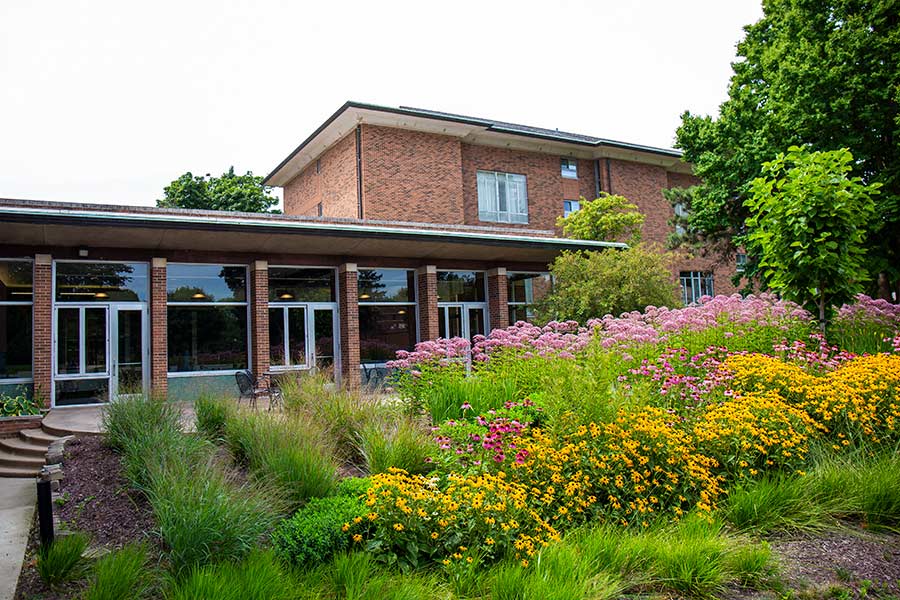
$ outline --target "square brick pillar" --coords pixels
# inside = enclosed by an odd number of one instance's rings
[[[339,383],[342,388],[353,390],[359,388],[361,384],[358,291],[358,272],[356,263],[347,263],[340,266],[338,276],[339,281],[338,290],[340,341],[340,364]]]
[[[257,375],[267,372],[270,367],[270,355],[268,299],[269,295],[268,286],[268,263],[264,260],[257,260],[251,266],[250,280],[251,340],[251,361],[252,369]]]
[[[151,258],[150,284],[150,388],[151,394],[154,398],[163,399],[167,398],[167,374],[168,370],[167,335],[167,260],[163,258]]]
[[[417,303],[419,323],[419,341],[427,341],[436,339],[440,336],[437,288],[437,270],[435,266],[427,265],[416,269],[417,281]]]
[[[507,271],[505,267],[498,267],[489,270],[487,274],[488,280],[488,293],[489,321],[490,329],[506,329],[509,325],[508,298]]]
[[[52,345],[53,341],[52,332],[53,312],[52,283],[52,257],[48,254],[36,254],[33,267],[33,370],[34,396],[42,402],[43,408],[51,408],[52,378],[53,369],[52,360]]]

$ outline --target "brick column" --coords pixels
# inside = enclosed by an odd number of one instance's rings
[[[506,268],[502,267],[498,267],[488,271],[488,300],[490,329],[503,329],[509,326],[508,297],[507,274]]]
[[[251,304],[251,362],[253,371],[258,375],[267,372],[270,367],[270,356],[268,299],[269,295],[268,286],[268,262],[263,260],[257,260],[251,266],[250,284],[251,292],[250,300]]]
[[[51,404],[52,378],[53,369],[52,360],[52,324],[53,320],[52,295],[52,257],[48,254],[35,254],[33,273],[33,369],[34,396],[40,399],[44,408],[50,408]]]
[[[151,287],[150,294],[150,388],[152,397],[164,400],[167,396],[167,374],[168,370],[167,335],[167,260],[163,258],[152,258],[151,264],[150,283]]]
[[[346,389],[357,389],[361,386],[360,359],[359,320],[358,293],[358,278],[357,265],[353,263],[347,263],[339,266],[339,293],[338,302],[339,306],[340,348],[340,386]]]
[[[439,335],[439,321],[437,287],[437,271],[435,266],[429,265],[416,269],[417,281],[417,301],[419,324],[419,341],[427,341],[437,339]]]

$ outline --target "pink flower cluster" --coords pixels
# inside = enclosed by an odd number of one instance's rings
[[[773,350],[776,354],[780,354],[782,359],[797,365],[806,370],[813,373],[821,373],[834,370],[843,363],[855,357],[854,354],[841,350],[837,347],[829,345],[822,334],[810,334],[810,340],[818,344],[818,348],[809,346],[801,340],[796,340],[789,344],[785,341],[774,345]]]
[[[626,390],[630,389],[638,378],[646,378],[659,385],[658,392],[661,396],[669,396],[673,402],[678,402],[687,408],[692,408],[703,403],[710,392],[723,387],[732,377],[730,373],[719,368],[729,354],[727,348],[710,346],[703,352],[691,356],[685,348],[669,348],[653,361],[644,359],[638,367],[629,370],[629,375],[621,375],[618,380],[624,383]]]
[[[589,344],[593,337],[591,329],[582,327],[575,321],[558,322],[553,321],[541,327],[523,321],[519,321],[505,329],[495,329],[487,336],[476,336],[473,351],[473,360],[486,361],[492,352],[502,349],[515,349],[523,351],[525,357],[530,359],[531,356],[572,358]]]
[[[853,304],[845,304],[839,309],[834,321],[838,323],[843,322],[848,323],[863,322],[900,330],[900,305],[894,304],[882,299],[874,299],[864,294],[857,295]]]
[[[521,404],[508,402],[502,415],[495,410],[491,410],[485,415],[477,416],[474,423],[450,420],[440,426],[432,427],[435,434],[434,440],[443,456],[439,455],[439,462],[450,464],[456,468],[481,470],[502,464],[511,455],[516,463],[521,464],[528,456],[527,450],[517,448],[516,439],[529,427],[528,423],[509,414],[509,410],[514,410],[518,407],[532,407],[533,403],[528,400]]]
[[[405,369],[417,364],[434,362],[440,365],[447,365],[455,361],[464,361],[470,357],[471,345],[467,339],[455,337],[453,338],[439,338],[435,340],[427,341],[417,343],[413,352],[399,350],[396,354],[397,358],[386,363],[386,367]]]

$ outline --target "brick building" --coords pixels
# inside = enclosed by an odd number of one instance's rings
[[[346,103],[277,167],[265,182],[284,188],[284,216],[6,200],[0,205],[0,394],[21,388],[37,393],[49,407],[103,402],[117,396],[151,392],[177,399],[191,399],[203,390],[234,392],[236,370],[281,373],[333,366],[338,382],[351,387],[370,381],[395,351],[435,337],[472,336],[529,316],[531,304],[550,288],[546,265],[562,250],[622,247],[619,243],[562,239],[555,227],[556,218],[604,190],[632,199],[647,216],[645,239],[664,241],[672,211],[661,190],[694,181],[677,152],[568,133],[428,111]],[[703,293],[730,292],[730,272],[704,259],[691,259],[678,267],[688,302]]]

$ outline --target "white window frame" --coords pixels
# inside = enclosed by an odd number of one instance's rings
[[[735,269],[737,273],[741,273],[745,272],[748,259],[747,254],[743,252],[737,252],[735,257],[736,263]]]
[[[479,220],[485,222],[528,224],[528,205],[527,176],[522,174],[483,170],[478,170],[476,174],[476,186],[478,201]],[[509,189],[514,188],[519,191],[519,182],[525,198],[520,198],[517,191],[516,205],[524,204],[525,213],[511,210]],[[501,210],[499,205],[500,193],[500,179],[505,179],[507,194],[507,205],[506,210]],[[482,191],[491,189],[493,187],[493,198],[483,197]]]
[[[34,318],[33,305],[34,279],[33,275],[34,271],[33,267],[34,263],[33,259],[27,258],[1,258],[0,262],[15,262],[28,263],[32,265],[32,300],[0,300],[0,306],[32,306],[32,339],[34,335]],[[0,378],[0,386],[4,387],[9,386],[33,383],[34,363],[34,351],[32,342],[32,351],[31,364],[32,377]]]
[[[444,309],[451,307],[459,307],[463,318],[462,324],[463,328],[462,337],[471,340],[471,326],[469,320],[469,309],[474,308],[483,310],[483,328],[485,335],[489,335],[490,331],[490,320],[488,278],[486,271],[475,269],[438,269],[436,273],[447,272],[465,272],[482,273],[484,301],[438,301],[438,311],[439,319],[444,322],[445,331],[449,331],[449,311]]]
[[[580,200],[563,200],[563,216],[566,217],[575,212],[581,210],[581,204]]]
[[[245,302],[170,302],[167,298],[166,307],[167,311],[170,306],[178,307],[189,306],[200,307],[205,306],[209,307],[244,306],[247,326],[246,346],[247,356],[247,369],[252,371],[254,367],[253,362],[251,339],[252,339],[252,330],[250,304],[250,273],[248,264],[220,263],[205,263],[169,262],[166,266],[203,266],[238,267],[243,267],[245,272]],[[167,342],[167,354],[166,358],[167,368],[167,377],[173,378],[199,376],[232,376],[236,373],[245,369],[210,370],[204,371],[168,371],[169,358],[168,353],[168,317],[166,334]],[[167,271],[167,289],[169,279]]]
[[[530,307],[534,305],[533,290],[530,291],[531,298],[528,298],[528,292],[526,292],[526,301],[507,301],[507,313],[509,307],[513,307],[524,306],[526,309],[526,315],[530,320],[533,316],[533,310],[529,310]],[[510,276],[517,275],[551,276],[551,289],[552,287],[552,277],[548,271],[510,271],[507,275],[508,281]],[[510,322],[510,326],[515,323]]]
[[[682,296],[682,300],[685,306],[698,302],[701,297],[706,296],[714,296],[714,277],[712,271],[683,271],[679,274]],[[703,288],[705,283],[708,288],[705,294]]]
[[[414,345],[419,342],[419,317],[418,302],[419,298],[418,289],[418,274],[413,269],[398,267],[366,267],[358,267],[357,276],[359,272],[372,270],[379,271],[384,271],[391,270],[396,271],[413,272],[413,279],[414,285],[413,296],[415,300],[411,302],[385,301],[358,301],[357,306],[408,306],[412,307],[415,317],[415,330],[413,333]],[[360,368],[378,368],[386,366],[387,362],[371,363],[363,363],[361,357],[360,362]],[[363,341],[360,336],[359,342]]]
[[[576,158],[561,157],[560,161],[561,167],[561,177],[569,179],[578,179],[577,166],[578,162]]]

